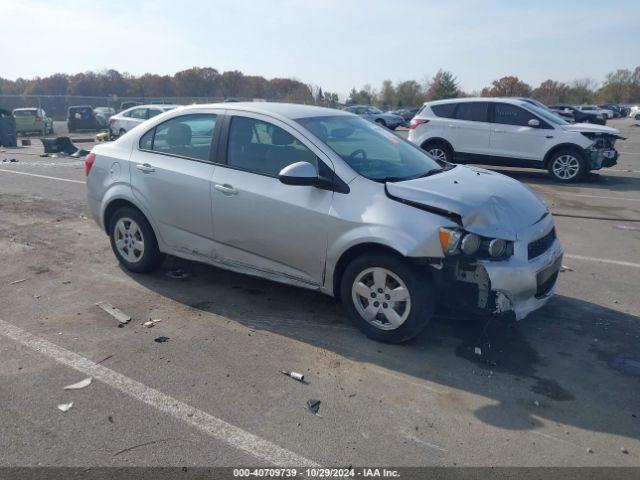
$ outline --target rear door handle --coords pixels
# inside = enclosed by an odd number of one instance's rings
[[[226,195],[236,195],[238,192],[232,185],[226,184],[214,184],[214,189]]]
[[[151,164],[145,163],[143,164],[138,164],[137,163],[136,168],[144,173],[150,173],[155,172],[155,168],[150,165]]]

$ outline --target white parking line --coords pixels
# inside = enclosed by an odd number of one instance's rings
[[[596,195],[578,194],[573,193],[555,192],[541,192],[551,195],[555,193],[556,194],[564,196],[570,196],[590,198],[609,199],[615,200],[632,201],[640,202],[640,198],[617,197],[613,196],[600,196]]]
[[[276,466],[303,466],[316,467],[320,465],[308,459],[257,436],[203,411],[197,409],[174,398],[83,357],[27,332],[0,319],[0,334],[56,361],[92,377],[122,392],[131,397],[157,409],[189,425],[214,438],[222,441],[257,458],[262,459]]]
[[[583,256],[579,255],[565,254],[563,258],[569,258],[578,260],[589,261],[623,266],[635,268],[640,268],[640,264],[631,262],[622,261],[606,259],[599,258],[595,257]]]
[[[86,184],[86,181],[81,181],[63,178],[43,175],[31,173],[17,171],[4,169],[0,169],[0,172],[4,172],[23,175],[37,177],[54,180],[61,181],[69,182],[71,183]]]

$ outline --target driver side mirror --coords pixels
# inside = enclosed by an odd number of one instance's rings
[[[320,182],[318,174],[315,167],[311,163],[302,161],[288,165],[279,172],[278,178],[280,182],[286,185],[307,186],[317,186]]]
[[[528,121],[528,125],[531,127],[536,128],[540,126],[541,124],[539,120],[535,119],[531,119]]]

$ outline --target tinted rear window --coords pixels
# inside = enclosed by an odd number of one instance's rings
[[[456,119],[463,120],[471,121],[486,122],[487,120],[488,102],[470,102],[468,103],[459,103],[456,112]]]
[[[36,116],[38,110],[34,109],[32,110],[18,110],[13,113],[15,117],[25,117]]]
[[[452,103],[450,104],[445,104],[435,105],[431,106],[431,110],[439,117],[449,118],[453,118],[456,104]]]
[[[83,113],[81,114],[88,113],[90,114],[94,111],[89,107],[73,107],[69,108],[69,113],[73,113],[71,114],[78,113]]]

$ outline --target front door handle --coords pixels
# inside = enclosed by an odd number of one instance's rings
[[[226,184],[214,184],[214,189],[226,195],[236,195],[238,192],[232,185]]]
[[[150,165],[151,164],[145,163],[143,164],[138,164],[137,163],[136,168],[144,173],[150,173],[155,172],[155,168]]]

